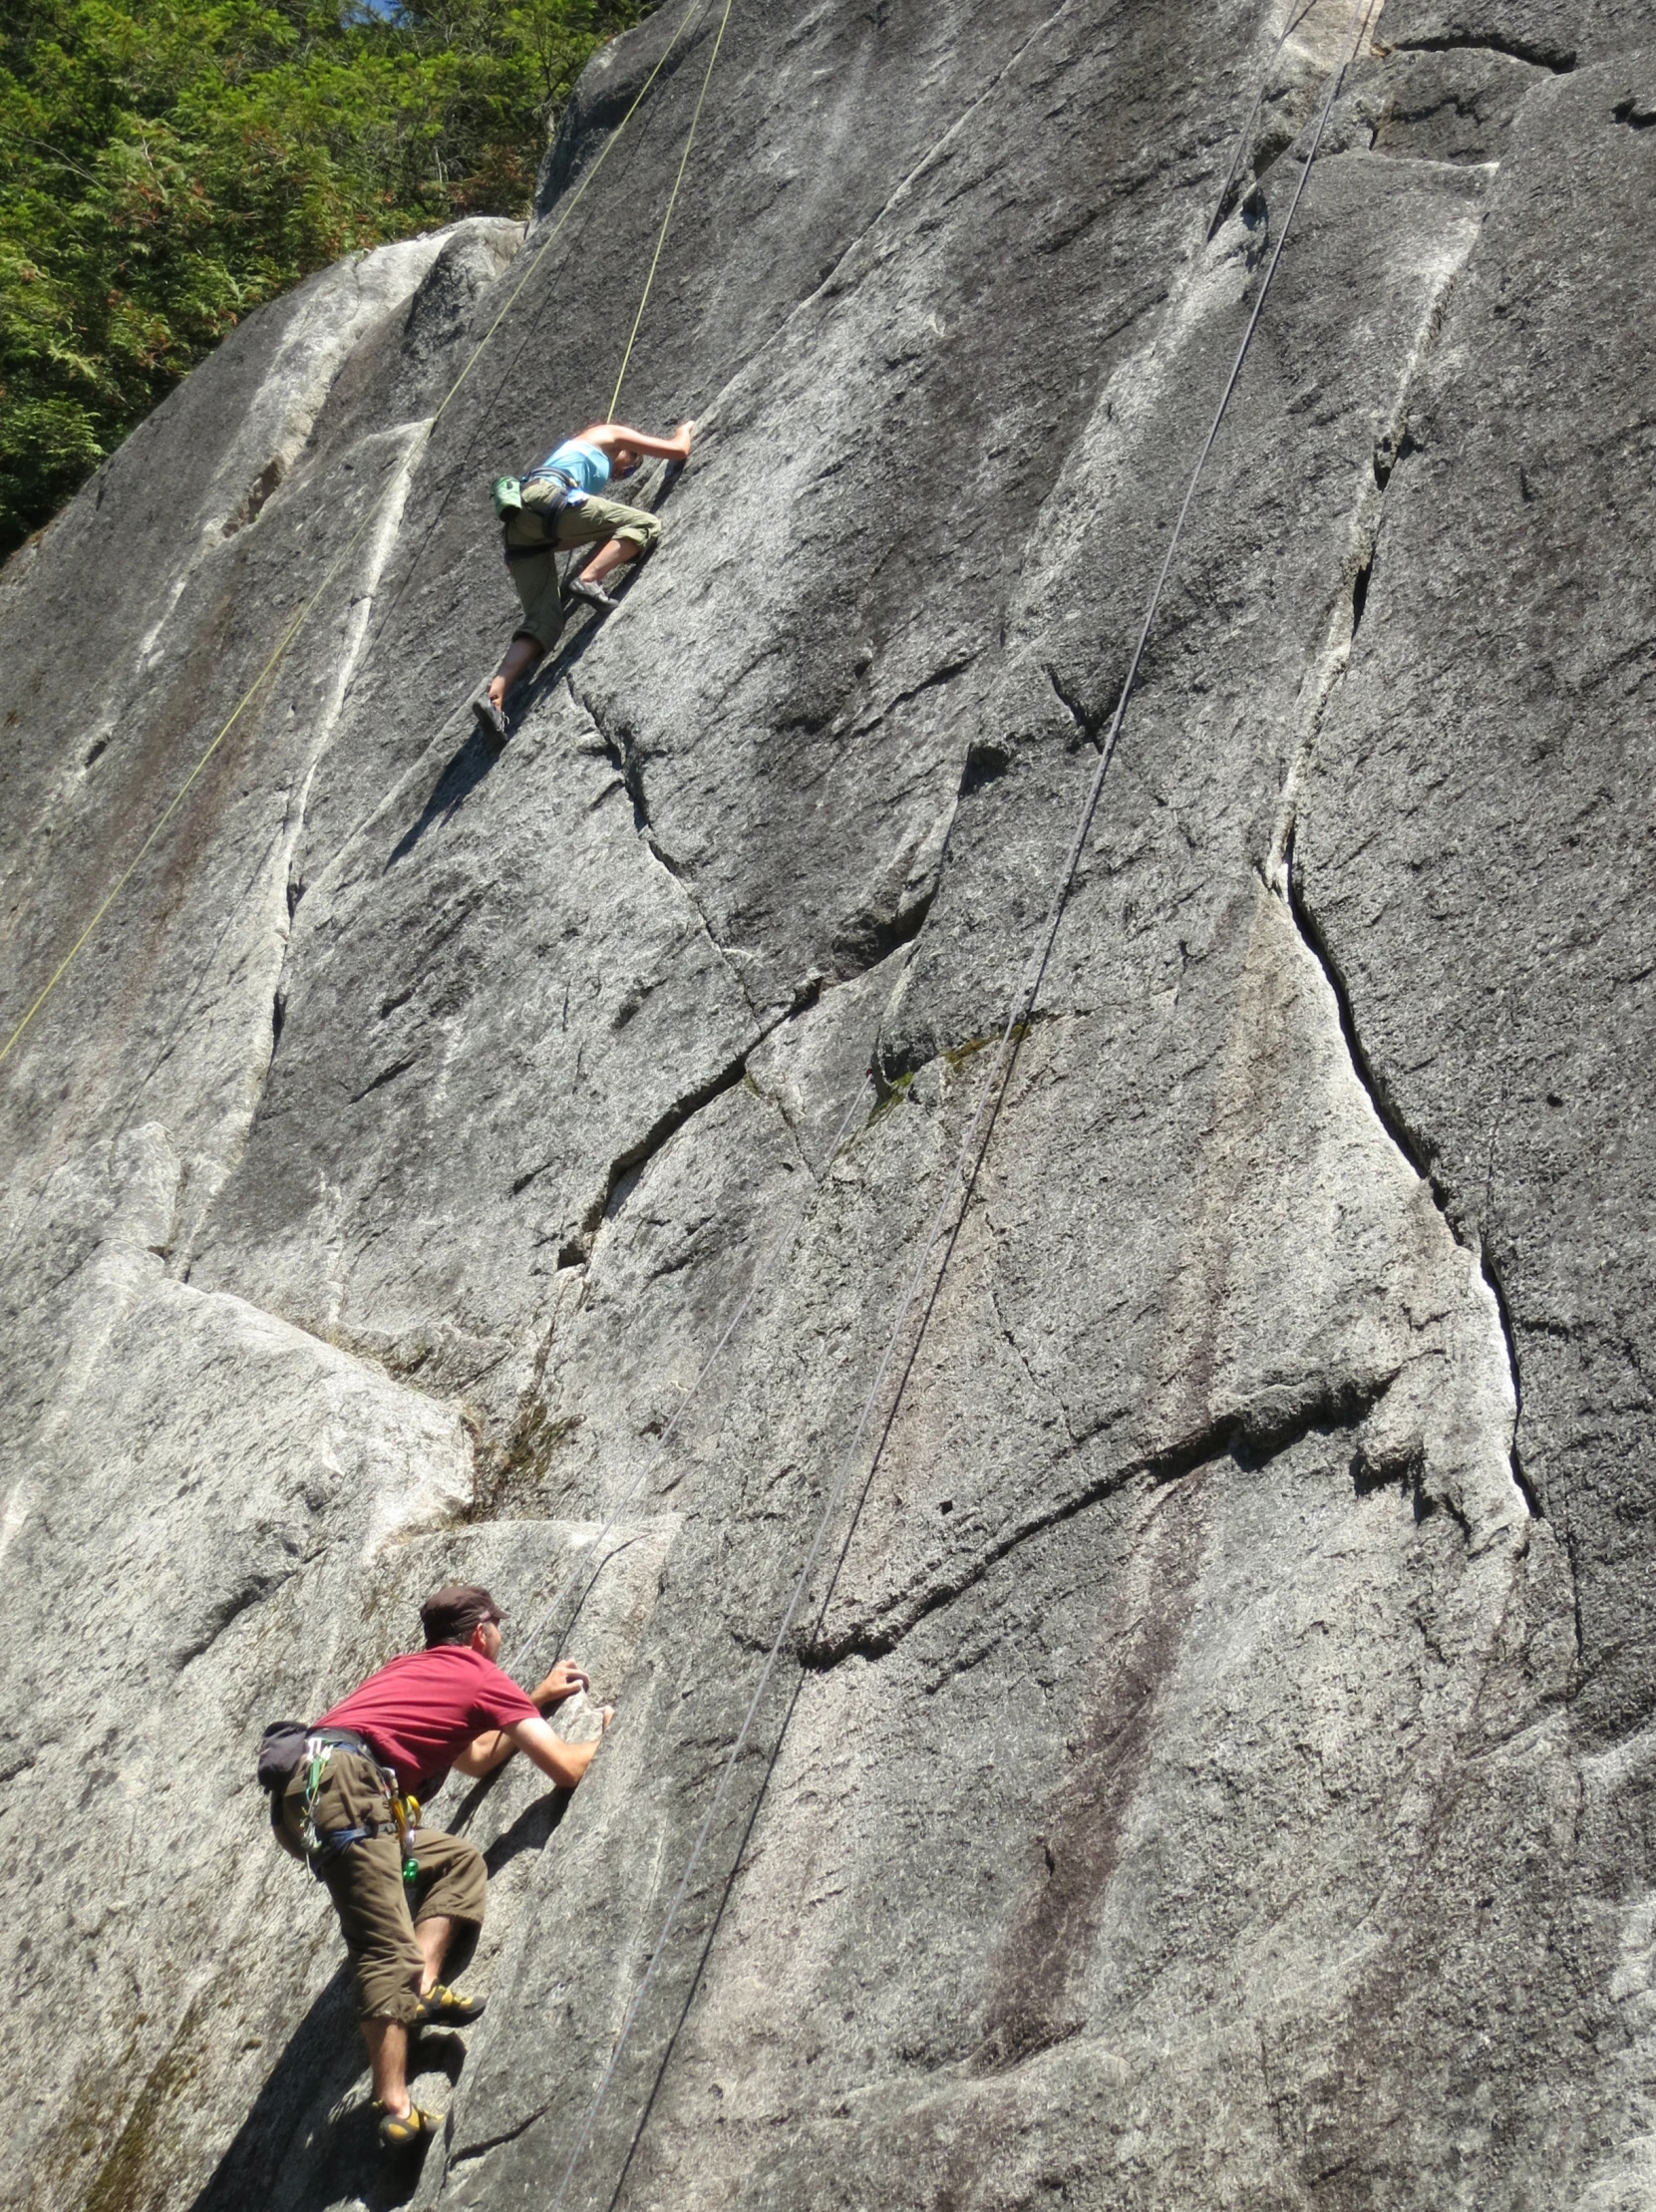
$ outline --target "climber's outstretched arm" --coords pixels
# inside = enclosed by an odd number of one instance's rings
[[[515,1746],[507,1730],[489,1730],[473,1739],[453,1763],[457,1770],[473,1778],[480,1778],[494,1770],[510,1756]],[[542,1716],[591,1686],[589,1676],[572,1661],[560,1660],[528,1695]]]
[[[524,1720],[513,1724],[504,1732],[516,1747],[522,1749],[536,1766],[560,1787],[572,1788],[579,1782],[595,1754],[601,1737],[586,1742],[568,1742],[554,1735],[545,1720]],[[607,1729],[611,1709],[602,1710],[602,1726]]]
[[[643,458],[659,458],[683,464],[689,458],[695,425],[692,421],[681,424],[670,439],[654,438],[626,424],[606,423],[590,426],[579,434],[581,440],[612,456],[621,451],[633,452]]]

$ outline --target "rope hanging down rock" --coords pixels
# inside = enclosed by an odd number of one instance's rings
[[[731,13],[733,0],[725,0],[723,13],[693,115],[678,168],[664,214],[638,306],[622,357],[608,411],[609,417],[613,419],[637,334],[642,321],[695,139],[698,124]]]
[[[928,1224],[918,1260],[908,1276],[889,1335],[848,1443],[824,1503],[760,1675],[723,1765],[651,1952],[565,2162],[547,2212],[561,2212],[577,2165],[589,2142],[711,1835],[729,1796],[730,1786],[851,1480],[939,1242],[957,1236],[987,1149],[1017,1050],[1036,1005],[1169,573],[1197,487],[1238,382],[1339,91],[1380,0],[1354,0],[1345,52],[1331,77],[1288,208],[1214,413],[1195,460],[1165,552],[1155,580],[1107,736],[1080,813],[1042,934],[1011,1009],[953,1168]],[[866,1493],[919,1349],[918,1336],[907,1353],[867,1473]]]
[[[0,1047],[0,1066],[6,1061],[162,835],[229,734],[283,659],[337,574],[371,530],[396,481],[396,475],[370,504],[360,525],[333,559],[142,843],[58,965]],[[585,193],[691,24],[711,5],[711,0],[691,0],[668,43],[509,295],[456,377],[427,426],[428,436],[435,430],[568,222]],[[622,363],[623,376],[658,264],[732,3],[728,0],[697,105]]]

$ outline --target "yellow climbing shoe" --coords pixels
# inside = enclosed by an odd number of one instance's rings
[[[443,1984],[437,1984],[422,1998],[418,2026],[467,2026],[479,2019],[486,2008],[486,2000],[466,1996]]]
[[[441,2124],[441,2115],[425,2111],[411,2101],[405,2115],[395,2115],[387,2111],[376,2101],[374,2108],[382,2114],[378,2124],[381,2147],[391,2152],[415,2146],[425,2135],[435,2132]]]

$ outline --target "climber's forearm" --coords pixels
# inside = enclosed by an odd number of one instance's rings
[[[570,1742],[556,1736],[543,1719],[525,1720],[513,1724],[504,1733],[556,1786],[572,1788],[579,1782],[594,1756],[600,1738],[587,1742]]]
[[[681,461],[687,460],[690,450],[692,425],[682,424],[670,439],[652,437],[631,426],[609,422],[584,435],[593,443],[599,444],[607,451],[622,448],[628,449],[644,457]]]

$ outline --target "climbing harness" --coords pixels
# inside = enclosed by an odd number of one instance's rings
[[[497,479],[492,489],[492,499],[502,526],[502,553],[506,562],[538,557],[549,550],[556,551],[556,521],[565,508],[581,505],[587,495],[570,476],[559,471],[538,468],[522,477],[503,477]],[[513,518],[522,516],[531,517],[543,531],[540,541],[513,546],[503,535]],[[551,487],[529,504],[523,498],[523,488],[533,482]]]
[[[902,1365],[851,1521],[853,1529],[889,1434],[994,1129],[1007,1080],[1039,996],[1167,579],[1195,492],[1235,390],[1341,85],[1381,0],[1354,0],[1346,53],[1333,72],[1293,193],[1214,414],[1195,461],[1147,608],[1040,939],[1014,1000],[955,1162],[933,1214],[844,1454],[818,1515],[815,1530],[746,1712],[725,1760],[646,1966],[627,2007],[546,2212],[559,2212],[660,1965],[709,1839],[728,1798],[730,1786],[847,1490],[939,1243],[945,1243],[943,1261],[929,1292],[919,1330]],[[817,1618],[819,1630],[832,1593],[831,1575]]]
[[[359,1738],[335,1732],[317,1732],[305,1743],[305,1766],[299,1818],[300,1840],[313,1873],[320,1881],[324,1864],[357,1842],[395,1835],[400,1843],[402,1879],[410,1885],[417,1880],[419,1872],[414,1839],[420,1807],[417,1799],[400,1790],[396,1773],[382,1764],[372,1747]],[[334,1754],[344,1750],[372,1763],[386,1791],[393,1818],[332,1830],[319,1830],[314,1816],[318,1797]]]
[[[274,647],[115,883],[0,1048],[2,1066],[142,864],[223,743],[286,654],[338,572],[369,534],[397,478],[393,479],[371,503],[360,525],[324,570],[320,580],[281,633]],[[533,256],[523,274],[469,357],[427,425],[428,440],[567,224],[612,150],[692,23],[712,4],[712,0],[690,0],[672,37]],[[644,293],[647,299],[711,75],[711,60],[660,232]],[[716,60],[733,0],[727,0],[712,59]],[[623,374],[644,308],[642,299],[623,360]]]

